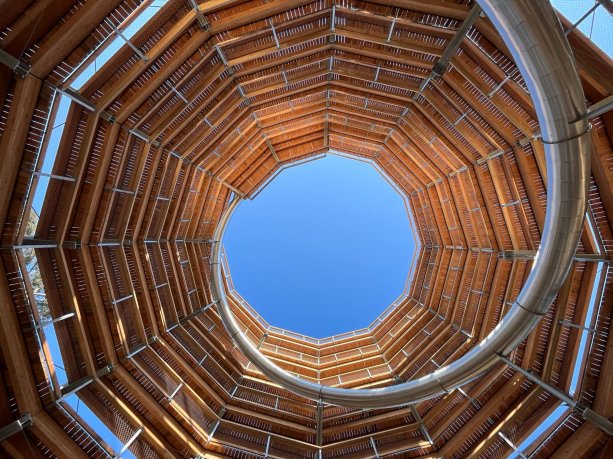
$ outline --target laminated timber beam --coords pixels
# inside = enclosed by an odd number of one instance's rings
[[[466,78],[470,78],[470,70],[471,61],[475,62],[481,68],[502,87],[515,101],[536,120],[536,115],[532,101],[526,90],[516,82],[514,78],[509,75],[506,70],[502,69],[493,62],[483,50],[470,40],[465,40],[463,44],[463,50],[471,59],[467,59],[462,56],[455,56],[452,60],[452,65],[462,73]],[[491,98],[497,101],[496,91]],[[499,102],[504,106],[502,98]],[[516,72],[511,73],[514,77]]]
[[[426,130],[423,125],[419,125],[412,120],[406,120],[402,123],[398,123],[398,130],[403,134],[406,139],[410,139],[414,145],[414,147],[422,152],[422,155],[430,156],[432,151],[436,152],[437,156],[445,159],[438,161],[431,160],[432,165],[439,171],[439,176],[445,175],[449,177],[448,171],[458,170],[464,167],[470,167],[470,163],[463,163],[460,159],[444,142],[436,142],[440,139],[437,138],[433,140],[425,134]],[[421,142],[416,141],[417,138],[421,139]],[[458,163],[462,165],[458,168]]]
[[[542,388],[577,412],[583,419],[592,423],[609,435],[613,435],[613,423],[604,416],[585,406],[579,402],[574,400],[570,395],[558,389],[543,381],[536,375],[515,364],[506,357],[499,355],[500,360],[516,371],[516,372]]]
[[[158,344],[165,349],[163,350],[176,359],[177,364],[182,368],[192,381],[196,383],[201,387],[208,388],[210,396],[219,404],[222,406],[226,406],[226,400],[215,391],[213,389],[193,367],[183,360],[174,348],[168,343],[168,336],[163,334]],[[217,345],[209,340],[201,330],[198,325],[198,321],[193,322],[195,332],[201,336],[221,357],[225,354],[222,351],[218,349]],[[238,374],[239,373],[238,369],[232,364],[230,364],[231,369]],[[173,340],[183,347],[179,341],[173,338]],[[230,393],[226,391],[226,395],[229,397]],[[169,336],[173,336],[171,332]],[[186,349],[188,353],[190,352]]]
[[[518,403],[514,407],[513,411],[507,412],[498,420],[495,425],[490,427],[485,438],[470,450],[469,458],[477,458],[481,455],[487,454],[487,448],[501,436],[505,437],[505,427],[524,409],[535,403],[543,404],[551,401],[543,402],[540,398],[543,392],[542,388],[535,387]],[[531,418],[531,422],[537,425],[545,420],[553,411],[554,407],[550,407],[546,412],[541,413],[537,419]],[[518,445],[522,442],[517,441]]]
[[[24,79],[18,80],[15,87],[13,101],[9,111],[3,136],[0,140],[0,151],[2,155],[2,162],[0,166],[0,227],[4,226],[13,192],[27,137],[30,124],[42,85],[41,81],[29,75]]]
[[[257,150],[265,141],[261,136],[261,130],[255,127],[255,122],[251,122],[241,133],[233,138],[232,141],[224,144],[224,150],[217,159],[213,159],[207,166],[207,170],[211,172],[214,176],[218,176],[225,181],[227,177],[221,174],[222,169],[240,153],[249,146],[250,149]],[[236,170],[240,164],[232,165]]]
[[[55,29],[50,33],[38,44],[38,48],[32,59],[32,64],[31,73],[41,79],[46,78],[49,73],[56,66],[74,49],[88,36],[92,29],[96,27],[108,14],[120,4],[120,0],[111,0],[109,1],[84,4],[59,27]]]
[[[393,27],[400,27],[405,30],[420,34],[428,35],[439,38],[450,39],[454,36],[455,31],[452,29],[446,29],[426,24],[417,23],[398,15],[393,16],[377,14],[367,9],[361,9],[340,5],[333,2],[334,14],[334,18],[343,16],[347,14],[353,15],[357,15],[367,23],[389,23],[389,30],[393,32]],[[403,10],[418,11],[424,13],[431,13],[432,11],[424,11],[424,4],[403,2],[402,7]],[[460,7],[449,16],[445,14],[443,16],[457,19],[464,18],[468,11],[463,5],[457,5]],[[376,1],[375,3],[391,6],[398,8],[397,2],[383,1]],[[431,2],[429,6],[436,8],[442,4]],[[331,30],[333,31],[337,29],[336,20]],[[390,32],[389,31],[386,39],[389,35],[391,41]],[[456,5],[448,5],[454,8]],[[327,9],[328,12],[333,9]]]
[[[173,122],[176,119],[185,111],[190,107],[178,104],[166,113],[165,113],[153,124],[149,130],[152,138],[159,138],[162,133],[164,133]],[[211,85],[224,73],[225,69],[220,65],[217,66],[207,72],[207,77],[200,82],[183,95],[187,98],[193,101],[204,91]],[[165,147],[174,138],[175,132],[168,132],[161,143]],[[145,122],[148,118],[149,113],[140,119],[138,125]],[[161,107],[155,104],[150,111],[154,113]],[[206,100],[198,108],[206,106]],[[196,114],[203,110],[197,109]],[[191,121],[193,117],[186,117]],[[206,56],[202,59],[206,62]],[[181,129],[176,129],[177,133]],[[160,102],[164,101],[163,97]],[[168,96],[173,95],[169,93]],[[181,126],[185,126],[183,123]]]
[[[513,148],[513,155],[516,160],[520,175],[524,185],[531,209],[534,215],[536,223],[540,233],[543,233],[545,217],[545,209],[541,200],[538,189],[531,175],[535,172],[528,159],[522,150],[518,148]],[[508,162],[504,160],[505,167],[508,167]]]
[[[57,230],[58,238],[58,244],[63,244],[69,234],[70,223],[74,217],[76,210],[80,190],[79,187],[63,187],[57,201],[64,203],[57,211],[53,217],[54,221],[64,222],[59,225]],[[102,122],[98,113],[90,113],[87,120],[75,167],[75,179],[76,183],[82,183],[83,178],[87,171],[88,161],[96,136],[98,123]]]
[[[450,18],[462,20],[466,17],[469,11],[467,7],[463,5],[450,3],[444,3],[433,0],[420,1],[412,0],[402,0],[402,8],[428,14],[430,13]],[[398,7],[398,0],[374,0],[373,3],[393,7]]]
[[[516,177],[512,170],[507,158],[504,154],[500,160],[503,171],[503,176],[506,180],[506,184],[511,195],[512,202],[520,203],[516,206],[517,212],[517,216],[519,220],[525,244],[530,249],[535,249],[535,245],[531,237],[530,222],[524,208],[523,199],[518,190],[515,182],[522,177]],[[540,215],[544,218],[543,214]]]
[[[87,459],[88,455],[81,449],[78,446],[59,425],[55,422],[47,412],[41,411],[33,417],[33,423],[30,428],[33,434],[46,446],[58,455],[78,459]]]
[[[599,264],[591,263],[586,263],[582,273],[577,270],[568,275],[572,278],[572,283],[569,295],[570,300],[575,302],[576,306],[571,317],[573,321],[580,323],[585,323],[593,291],[605,291],[604,285],[599,285],[595,284],[596,274],[600,268]],[[583,357],[579,351],[579,347],[582,337],[582,331],[574,327],[567,330],[566,341],[567,348],[572,350],[565,355],[557,372],[557,377],[553,380],[558,388],[569,388],[573,380],[573,371],[576,359],[582,359]],[[582,372],[577,379],[577,387],[583,387],[585,377],[589,378],[589,374]],[[546,374],[541,373],[542,377],[547,383],[552,382],[545,379]],[[592,324],[587,324],[588,327]],[[558,323],[557,326],[562,325]]]
[[[266,71],[272,68],[281,68],[294,62],[301,61],[312,56],[321,54],[324,60],[330,57],[329,51],[335,50],[335,46],[327,42],[323,44],[309,47],[302,50],[300,52],[292,53],[278,57],[268,59],[262,62],[258,62],[254,64],[244,65],[241,69],[237,69],[233,76],[238,79],[242,79],[249,76],[258,74],[260,72]],[[282,70],[279,74],[283,74]]]
[[[498,114],[492,111],[485,105],[485,101],[491,101],[487,98],[479,99],[475,94],[465,90],[464,87],[469,80],[463,78],[461,74],[453,69],[445,73],[443,80],[455,93],[460,95],[465,102],[471,106],[476,113],[465,117],[476,128],[478,128],[478,120],[473,120],[477,115],[485,121],[491,129],[503,139],[507,145],[497,145],[500,147],[506,147],[515,144],[516,140],[513,134],[513,127],[519,128],[514,122],[513,118],[518,118],[509,115],[512,109],[508,108],[502,109],[495,104],[496,109],[512,123],[507,126],[499,120]],[[444,94],[448,94],[448,92],[439,87],[438,90]],[[487,97],[486,93],[481,95]],[[449,100],[448,96],[445,97]]]
[[[412,112],[421,120],[425,119],[428,120],[427,124],[437,131],[436,140],[444,141],[445,145],[451,148],[460,155],[457,157],[465,164],[471,164],[476,160],[466,152],[466,148],[436,119],[429,114],[423,104],[419,103],[412,103],[412,107],[416,109]],[[438,112],[438,109],[428,101],[428,105]]]
[[[301,16],[297,19],[283,22],[277,25],[278,28],[284,30],[297,26],[303,25],[307,23],[318,22],[322,19],[330,17],[331,23],[329,28],[332,33],[338,30],[336,24],[336,18],[347,14],[356,15],[367,21],[382,22],[380,21],[389,22],[391,19],[396,24],[407,30],[417,33],[443,38],[451,38],[455,32],[452,30],[419,23],[399,17],[392,18],[387,16],[377,15],[365,9],[343,7],[334,3],[332,7],[324,8],[312,13]],[[232,46],[256,40],[265,35],[270,35],[272,28],[267,28],[245,33],[240,37],[218,42],[219,46]],[[388,44],[387,39],[384,44]]]
[[[444,80],[447,82],[458,92],[468,94],[468,92],[462,90],[462,82],[455,74],[460,75],[473,87],[502,113],[515,127],[521,131],[524,136],[530,137],[534,134],[533,129],[528,121],[510,108],[499,92],[502,89],[507,90],[509,86],[513,84],[518,85],[507,75],[492,89],[487,88],[474,74],[471,70],[476,64],[485,70],[490,78],[495,78],[496,74],[490,71],[490,66],[484,65],[484,60],[476,60],[471,59],[469,54],[464,53],[454,57],[451,62],[454,71],[445,73]],[[535,121],[532,105],[528,98],[521,106]],[[481,116],[492,116],[487,110],[481,112]],[[507,138],[507,143],[515,143]],[[496,127],[498,123],[489,125]]]
[[[187,185],[185,178],[187,171],[191,166],[185,164],[183,160],[179,159],[176,164],[174,173],[169,188],[169,194],[172,198],[160,219],[162,223],[159,228],[156,239],[160,239],[163,234],[168,234],[168,229],[166,225],[170,214],[171,220],[174,220],[174,211],[172,214],[171,211],[175,206],[177,201],[181,199],[184,190]],[[180,178],[181,172],[184,172],[184,178],[180,186],[178,195],[175,199],[174,197],[178,184]],[[172,156],[172,152],[165,152]]]
[[[315,9],[312,10],[305,10],[306,14],[301,14],[296,17],[290,18],[284,18],[280,21],[276,18],[277,22],[274,21],[274,16],[268,17],[264,26],[256,29],[247,31],[239,36],[235,36],[230,38],[222,36],[217,37],[216,45],[222,48],[233,47],[247,44],[251,44],[265,37],[276,37],[275,44],[279,50],[281,47],[281,42],[279,36],[284,30],[295,28],[300,28],[308,24],[317,23],[327,18],[330,14],[331,8]]]
[[[425,58],[418,58],[413,56],[410,60],[405,59],[402,55],[394,52],[395,51],[381,50],[383,49],[372,50],[368,48],[355,48],[349,45],[338,43],[334,43],[333,49],[347,53],[370,58],[377,59],[384,59],[388,62],[407,65],[408,64],[418,68],[427,69],[431,68],[431,63],[429,59]]]
[[[165,52],[167,48],[189,29],[196,20],[196,15],[195,11],[190,11],[177,22],[145,55],[147,59],[146,62],[141,61],[133,67],[119,80],[105,92],[99,103],[100,109],[105,109],[126,90],[128,85],[137,79],[140,74],[148,68]],[[212,23],[210,28],[206,31],[199,30],[189,41],[188,49],[194,49],[191,53],[184,52],[190,55],[200,46],[214,35],[278,14],[289,9],[296,8],[308,4],[310,0],[290,0],[277,4],[266,4],[254,7],[244,12],[240,12]],[[183,61],[173,60],[172,64],[163,68],[163,72],[156,72],[165,75],[164,81]],[[141,104],[147,96],[156,89],[157,86],[143,91],[142,98]],[[162,75],[155,81],[160,85],[163,81],[157,81]],[[171,70],[165,71],[168,66]]]
[[[121,124],[147,100],[153,91],[160,87],[177,69],[184,62],[195,53],[202,44],[209,37],[203,38],[203,35],[209,35],[205,32],[200,32],[191,36],[188,42],[182,47],[180,51],[173,55],[171,63],[168,62],[154,73],[152,77],[147,82],[147,86],[136,92],[133,97],[123,104],[120,111],[117,115],[117,122]],[[101,100],[99,105],[103,106],[107,106],[109,102],[110,96]]]
[[[14,54],[19,54],[25,49],[43,38],[45,31],[50,30],[56,23],[60,21],[73,4],[71,0],[56,1],[52,0],[43,0],[31,3],[24,2],[25,8],[21,15],[12,22],[8,33],[3,39],[3,49]],[[2,8],[5,12],[7,5],[3,4]]]
[[[435,149],[442,158],[447,158],[443,161],[451,169],[455,169],[456,165],[469,165],[473,163],[473,158],[467,156],[462,147],[447,131],[441,131],[442,125],[432,117],[422,108],[416,107],[417,109],[411,111],[411,116],[403,118],[404,122],[416,133],[419,135],[429,148]],[[436,133],[431,136],[430,133]]]
[[[149,319],[149,323],[151,327],[151,336],[159,336],[160,332],[153,305],[153,301],[147,283],[147,277],[145,276],[145,272],[141,255],[141,250],[139,244],[134,244],[133,247],[136,272],[138,277],[131,282],[140,282],[141,291],[143,292],[144,304],[140,302],[138,310],[143,314],[146,314]]]
[[[371,437],[375,440],[381,437],[397,435],[401,436],[408,436],[407,442],[401,449],[412,449],[427,448],[432,447],[430,443],[421,439],[406,435],[419,430],[418,424],[406,424],[401,426],[391,428],[381,432],[380,434],[365,433],[351,438],[339,440],[332,443],[324,443],[321,447],[324,458],[329,450],[333,452],[335,448],[344,448],[364,442],[370,442]],[[389,450],[380,448],[379,453],[382,454],[392,454],[394,450]]]
[[[600,440],[610,438],[607,434],[590,422],[585,422],[571,435],[560,446],[552,457],[556,459],[570,459],[578,457]],[[613,409],[613,385],[610,384],[610,379],[600,377],[598,381],[592,405],[592,409],[598,413],[602,413],[610,419]],[[609,374],[613,366],[613,340],[608,339],[604,351],[604,356],[602,365],[600,369],[600,374],[605,375]],[[609,323],[608,336],[613,332],[613,327]]]
[[[32,417],[29,414],[21,416],[20,420],[16,421],[10,425],[0,429],[1,446],[11,454],[11,457],[20,458],[38,458],[43,457],[42,453],[30,438],[28,434],[23,433],[19,436],[16,435],[26,429],[28,429],[47,448],[57,455],[80,459],[87,459],[86,453],[78,447],[74,440],[67,435],[45,411],[41,411]]]
[[[464,310],[461,310],[462,295],[461,294],[462,291],[467,291],[471,293],[478,291],[475,285],[473,285],[474,277],[469,277],[471,272],[479,272],[486,271],[484,264],[490,262],[493,258],[493,254],[478,253],[476,256],[476,261],[474,262],[474,266],[470,267],[471,261],[474,257],[470,255],[466,256],[464,267],[461,271],[460,281],[453,305],[448,320],[452,323],[460,325],[460,331],[467,333],[464,329]],[[471,334],[468,338],[475,343]],[[471,305],[469,304],[464,307],[468,309]],[[487,254],[487,260],[483,260],[486,258]]]
[[[128,388],[133,394],[138,395],[138,401],[142,404],[145,409],[151,413],[157,413],[161,407],[158,404],[141,386],[128,372],[123,366],[116,366],[113,376],[120,380],[122,384]],[[160,416],[158,419],[166,428],[170,434],[175,438],[178,443],[182,444],[196,456],[201,453],[204,449],[200,444],[195,441],[189,433],[171,416]],[[147,429],[145,433],[150,432],[147,438],[151,441],[155,440],[154,446],[160,445],[160,440],[154,432]],[[134,417],[135,415],[124,403],[121,407],[124,414]],[[113,397],[115,397],[105,383],[100,385]],[[142,426],[143,420],[136,418],[135,420]],[[172,458],[176,457],[168,452]]]
[[[192,165],[183,161],[179,166],[183,168],[183,178],[179,193],[176,199],[172,201],[169,210],[169,215],[167,215],[164,226],[162,229],[162,234],[166,236],[167,240],[169,235],[173,234],[174,230],[180,223],[179,215],[183,208],[183,205],[186,194],[189,194],[189,189],[191,185],[189,179],[195,169]]]
[[[547,344],[547,351],[543,360],[541,374],[543,380],[550,381],[554,372],[554,368],[556,364],[556,349],[559,344],[560,337],[562,336],[562,327],[558,325],[554,327]],[[553,305],[555,308],[553,316],[553,323],[558,324],[561,319],[562,321],[566,311],[566,306],[569,302],[573,281],[573,275],[569,275],[562,286]],[[523,366],[530,368],[530,362],[522,362]]]
[[[205,209],[204,202],[206,197],[209,193],[213,180],[204,173],[205,172],[200,172],[200,181],[197,189],[199,190],[197,197],[197,200],[192,210],[192,215],[189,229],[186,234],[187,237],[192,239],[197,237],[197,232],[198,226],[196,222],[198,222],[202,220]],[[199,263],[198,265],[199,269],[203,272]],[[211,298],[207,298],[207,299],[212,301]],[[201,284],[206,286],[206,283]]]
[[[452,57],[465,39],[468,32],[478,19],[482,11],[479,5],[475,4],[459,26],[454,35],[448,43],[438,61],[434,65],[430,79],[443,76]]]
[[[382,61],[379,59],[366,59],[351,52],[341,54],[332,52],[323,57],[333,57],[335,62],[360,66],[369,69],[374,73],[371,81],[378,82],[378,79],[375,80],[375,76],[380,75],[382,71],[405,76],[409,76],[424,79],[428,73],[425,69],[409,67],[401,71],[396,67],[390,65],[386,65],[386,61]],[[394,85],[395,81],[386,82],[386,84]],[[333,47],[331,51],[335,51]]]
[[[594,46],[590,46],[589,42],[583,39],[580,33],[572,32],[566,36],[573,50],[573,54],[579,71],[579,74],[586,87],[586,96],[594,102],[608,96],[613,94],[613,82],[610,77],[613,66],[613,60],[601,50]],[[563,15],[559,15],[560,22],[564,30],[568,30],[572,25]],[[610,0],[605,0],[604,4],[610,4]]]
[[[90,305],[100,337],[101,343],[106,359],[106,363],[115,366],[117,365],[118,359],[105,309],[104,302],[100,290],[89,246],[82,246],[79,252],[79,258],[84,271],[85,282],[87,286]]]
[[[592,173],[598,187],[606,213],[610,216],[613,215],[613,172],[607,165],[607,157],[612,153],[612,148],[607,137],[606,126],[599,128],[592,128],[590,135],[592,142],[592,152],[591,159]],[[609,139],[613,139],[613,132],[611,132]],[[611,227],[611,220],[609,224]]]
[[[252,99],[269,93],[274,91],[288,87],[290,85],[300,85],[308,82],[313,79],[317,79],[319,77],[323,77],[329,75],[329,70],[317,70],[307,73],[303,74],[297,77],[289,79],[285,82],[280,83],[262,87],[261,89],[254,90],[246,93],[246,98]],[[333,72],[335,73],[341,75],[337,72]]]
[[[6,350],[10,349],[11,353],[4,353],[5,363],[14,393],[18,410],[23,413],[28,412],[32,417],[41,412],[42,407],[31,368],[31,363],[13,301],[5,267],[0,262],[0,315],[2,319],[0,323],[0,342],[1,348]]]
[[[462,396],[462,400],[455,404],[451,409],[442,419],[431,428],[431,436],[436,441],[454,422],[460,415],[470,407],[479,411],[482,407],[477,400],[486,392],[493,382],[498,380],[506,370],[503,366],[493,368],[486,373],[486,377],[476,383],[468,392],[461,388],[457,390]],[[440,409],[435,408],[428,411],[424,417],[424,422],[430,426],[433,421],[440,413]],[[447,398],[452,397],[452,394],[446,396]]]
[[[273,54],[277,54],[281,50],[285,50],[311,42],[315,42],[327,38],[331,35],[327,28],[321,26],[319,31],[315,32],[309,30],[305,33],[298,33],[289,39],[280,41],[280,47],[274,46],[252,51],[254,52],[240,56],[232,57],[227,60],[227,66],[232,68],[246,64],[253,60],[264,59]],[[247,67],[249,72],[253,73],[248,65]],[[298,56],[296,56],[291,60],[296,60]]]
[[[198,8],[202,13],[207,15],[212,13],[239,5],[245,1],[243,0],[207,0],[198,4]]]
[[[398,129],[403,135],[404,143],[401,144],[402,140],[400,142],[394,139],[394,142],[400,149],[403,152],[414,161],[415,165],[419,167],[427,170],[426,174],[428,174],[429,182],[423,184],[424,187],[428,183],[435,182],[446,175],[441,165],[438,165],[433,161],[429,159],[429,152],[418,143],[412,142],[410,134],[405,131],[401,124]]]
[[[443,93],[437,88],[430,87],[423,91],[421,95],[427,100],[428,104],[436,110],[440,115],[450,126],[449,130],[454,130],[470,143],[473,150],[481,157],[485,157],[492,151],[503,150],[503,146],[492,140],[490,136],[480,130],[478,136],[470,127],[474,127],[469,117],[448,94]],[[419,104],[413,101],[414,106]]]
[[[280,420],[265,414],[260,414],[260,418],[274,424],[278,424],[282,427],[304,432],[306,434],[312,434],[314,429],[293,422]],[[241,415],[249,416],[249,411],[239,406],[229,404],[233,397],[233,393],[227,392],[228,401],[224,401],[221,397],[215,401],[222,406],[222,411],[231,411]],[[204,387],[209,389],[209,394],[215,394],[215,392],[210,392],[211,388],[197,375],[191,367],[183,364],[182,358],[177,358],[176,363],[186,371],[195,375],[193,382],[197,383],[200,388]],[[185,386],[187,391],[192,392],[193,399],[200,400],[198,394],[191,389],[191,383]],[[213,411],[204,405],[203,406],[210,415],[222,422],[222,419]],[[161,340],[157,343],[162,343],[168,352],[175,353],[170,347]],[[253,428],[246,428],[246,432],[252,432]],[[178,378],[178,375],[174,374],[175,378]],[[261,430],[255,429],[259,432]]]
[[[485,404],[480,407],[467,423],[464,424],[455,435],[442,446],[437,452],[441,457],[447,457],[460,449],[463,443],[470,437],[469,433],[473,432],[489,418],[493,411],[499,410],[507,404],[509,399],[516,398],[522,387],[517,383],[521,381],[522,376],[517,373],[507,381],[502,388],[495,393]]]
[[[3,442],[0,445],[9,455],[12,459],[44,459],[47,457],[40,450],[32,448],[32,446],[28,437],[19,436],[15,436]]]
[[[119,240],[126,241],[128,232],[130,229],[131,218],[136,205],[138,191],[143,180],[144,180],[146,164],[148,159],[152,153],[152,148],[154,148],[150,142],[146,142],[140,153],[140,157],[131,181],[131,186],[134,192],[126,209],[125,213],[127,216],[123,228],[121,228],[119,235]]]
[[[105,137],[101,153],[101,158],[98,170],[94,177],[93,189],[89,200],[91,204],[84,223],[81,227],[80,237],[82,241],[89,241],[96,216],[99,203],[102,195],[107,173],[113,156],[113,152],[120,130],[120,124],[114,123],[108,131]],[[147,150],[150,144],[147,144]]]
[[[125,234],[127,233],[131,218],[131,210],[139,195],[138,184],[151,146],[151,142],[143,142],[139,144],[138,153],[136,153],[136,143],[140,140],[135,136],[130,136],[125,144],[120,158],[120,168],[125,166],[126,161],[132,161],[135,153],[138,157],[133,175],[128,184],[122,184],[122,174],[117,175],[114,182],[104,187],[105,199],[98,201],[102,204],[94,217],[97,225],[99,226],[97,241],[89,241],[93,243],[104,244],[105,235],[115,235],[117,240],[130,244],[130,240],[126,241]],[[120,196],[126,197],[128,204],[121,205]],[[106,167],[102,177],[107,180]],[[113,150],[112,156],[116,157]]]
[[[245,25],[263,20],[284,12],[288,10],[292,10],[312,3],[312,0],[288,0],[281,3],[283,4],[271,3],[254,6],[248,10],[242,11],[215,22],[211,26],[211,34],[217,34]],[[200,6],[206,8],[206,1]]]
[[[98,106],[102,110],[106,109],[130,84],[137,79],[139,75],[152,65],[168,48],[174,42],[189,29],[196,18],[195,12],[190,11],[178,21],[172,27],[145,55],[146,61],[141,60],[128,70],[122,78],[117,81],[109,88],[105,92],[98,102]],[[195,35],[198,39],[200,45],[210,37],[210,32],[204,32],[199,30]],[[196,38],[190,41],[191,46],[195,46]],[[83,90],[87,90],[88,85],[86,84]]]
[[[172,255],[178,252],[172,247],[170,242],[167,242],[168,246],[168,253],[170,254],[169,258],[170,262],[170,266],[166,266],[167,271],[170,267],[170,271],[175,280],[176,283],[178,283],[180,278],[179,273],[180,267],[177,267],[178,261],[177,257]],[[187,298],[185,298],[185,290],[181,288],[181,286],[177,285],[177,290],[181,291],[179,294],[174,296],[177,304],[177,316],[187,316],[189,313],[187,307]]]
[[[114,403],[120,412],[136,426],[140,426],[141,432],[149,445],[164,459],[175,459],[180,456],[178,452],[173,452],[173,448],[169,444],[150,424],[149,420],[143,417],[129,406],[128,401],[117,395],[110,381],[100,380],[97,384],[97,388],[104,392]],[[134,379],[123,366],[117,366],[113,372],[113,377],[115,377],[134,394],[138,396],[138,401],[149,413],[158,413],[160,408],[158,404]],[[194,454],[198,455],[204,448],[197,444],[190,435],[185,432],[175,419],[170,416],[160,416],[155,418],[167,428],[169,433]]]
[[[405,39],[395,39],[388,42],[384,36],[379,36],[371,34],[365,34],[341,27],[335,27],[334,31],[330,31],[326,26],[321,26],[321,31],[313,33],[292,35],[292,38],[287,40],[280,40],[280,47],[274,46],[255,51],[253,55],[249,54],[234,58],[228,59],[228,65],[232,67],[242,64],[254,59],[262,58],[279,51],[279,49],[285,49],[293,47],[309,41],[314,41],[322,39],[329,39],[336,36],[365,41],[369,43],[406,51],[424,54],[431,56],[440,56],[444,50],[440,47],[424,45],[417,40]],[[422,58],[416,62],[425,62]],[[385,53],[391,53],[386,50]]]
[[[231,183],[236,183],[236,177],[242,177],[242,170],[238,169],[250,157],[244,154],[245,149],[242,155],[234,163],[234,167],[225,167],[227,160],[213,174],[217,176],[224,181],[228,181]],[[255,147],[251,147],[251,143],[249,149],[252,154],[260,156],[267,149],[259,149],[267,143],[263,141],[258,141]],[[275,150],[274,156],[271,154],[276,164],[280,161]],[[231,162],[236,155],[235,151],[228,159]],[[237,184],[237,187],[243,187],[244,181]],[[257,139],[259,135],[255,134],[251,139]],[[271,151],[268,147],[269,153]]]
[[[611,438],[599,428],[588,422],[584,422],[574,433],[567,438],[551,456],[552,459],[575,459],[584,456],[587,451],[591,451],[593,447],[599,443]],[[593,458],[598,457],[592,455]]]
[[[440,295],[436,293],[439,289],[439,285],[444,282],[449,274],[449,270],[444,266],[450,263],[452,253],[448,251],[441,250],[436,253],[435,260],[436,280],[427,286],[422,285],[422,294],[425,289],[426,291],[424,299],[420,294],[419,300],[421,304],[426,305],[434,304],[438,296],[440,302]],[[416,321],[412,326],[412,328],[416,328],[425,326],[425,324],[418,325]],[[424,305],[423,318],[428,317],[425,313],[426,309]]]
[[[21,432],[26,428],[32,424],[32,419],[30,415],[26,413],[20,416],[20,418],[4,426],[0,427],[0,442],[4,442],[4,441]]]
[[[176,148],[184,155],[190,158],[194,163],[198,163],[201,157],[206,156],[207,150],[195,153],[196,146],[200,144],[211,132],[214,132],[214,126],[209,126],[206,132],[194,136],[194,132],[196,127],[186,133],[188,134],[172,146]],[[218,131],[208,144],[211,145],[224,136],[232,126],[232,123],[227,123],[224,127]],[[244,102],[239,99],[228,106],[220,119],[224,120]],[[241,112],[240,116],[244,116],[249,111],[249,107],[245,107]],[[185,125],[189,124],[186,119]],[[194,118],[198,114],[193,114]],[[207,119],[206,116],[203,121]],[[217,105],[216,108],[221,105]]]
[[[66,288],[71,304],[62,304],[63,307],[67,307],[69,311],[73,311],[78,323],[75,326],[77,337],[78,346],[83,360],[83,364],[85,371],[90,377],[96,374],[96,368],[92,350],[87,335],[87,331],[84,325],[85,318],[83,309],[75,288],[74,281],[74,275],[70,268],[67,257],[67,249],[61,248],[55,249],[56,261],[58,264],[57,275],[61,280],[61,284]],[[17,256],[21,271],[24,273],[28,272],[25,260],[21,252],[17,250]],[[26,282],[26,286],[29,298],[34,298],[34,294],[31,291],[31,286],[29,282]]]
[[[151,150],[147,153],[155,155],[151,170],[152,175],[146,183],[146,186],[143,195],[144,197],[148,197],[148,199],[143,199],[140,209],[138,209],[138,216],[133,231],[133,238],[139,240],[146,240],[145,234],[141,234],[141,230],[146,212],[151,200],[151,192],[155,182],[153,174],[155,174],[158,169],[163,153],[162,148],[157,148],[152,152]]]

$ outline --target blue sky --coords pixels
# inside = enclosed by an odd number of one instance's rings
[[[403,200],[371,165],[359,161],[329,155],[324,158],[285,170],[252,201],[242,201],[229,224],[224,241],[232,276],[237,290],[270,324],[318,338],[366,327],[403,292],[414,250],[413,237]]]
[[[577,28],[587,36],[610,56],[613,56],[613,20],[610,15],[601,4],[595,11],[595,12],[586,18]],[[579,19],[595,4],[595,0],[551,0],[551,4],[560,11],[573,23]]]

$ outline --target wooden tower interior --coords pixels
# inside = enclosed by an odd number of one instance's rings
[[[342,388],[375,388],[402,383],[427,374],[465,354],[496,327],[527,278],[543,233],[547,200],[547,171],[539,124],[527,86],[492,23],[474,2],[457,0],[144,0],[0,0],[0,456],[11,458],[314,458],[613,458],[611,435],[584,413],[587,407],[605,420],[613,417],[613,346],[611,323],[613,304],[613,110],[613,61],[561,15],[588,105],[591,127],[591,175],[584,229],[570,273],[546,315],[526,340],[486,373],[446,395],[389,409],[356,409],[317,403],[270,382],[237,348],[223,326],[211,290],[211,240],[221,214],[233,199],[252,199],[283,169],[334,151],[368,161],[381,170],[407,200],[419,246],[407,291],[369,328],[325,339],[315,339],[267,325],[234,290],[230,276],[225,283],[235,314],[261,352],[285,370],[307,380]],[[601,0],[597,7],[613,12],[611,0]]]

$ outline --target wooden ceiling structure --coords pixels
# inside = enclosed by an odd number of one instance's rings
[[[170,0],[77,91],[70,87],[78,75],[149,5],[135,0],[1,0],[0,49],[0,219],[2,231],[0,286],[0,455],[18,458],[109,458],[129,454],[139,458],[405,458],[507,457],[561,405],[556,391],[568,394],[575,402],[523,448],[523,457],[611,457],[610,435],[582,416],[584,406],[609,419],[613,413],[613,344],[610,338],[613,301],[613,150],[613,112],[591,117],[592,173],[585,228],[571,272],[557,298],[537,328],[511,355],[479,378],[441,397],[389,409],[361,410],[319,404],[272,384],[236,349],[221,322],[210,291],[210,241],[221,214],[232,199],[251,199],[283,168],[335,151],[374,163],[407,198],[420,246],[408,291],[368,329],[319,341],[266,325],[226,282],[237,315],[263,354],[298,376],[336,387],[382,387],[422,376],[462,355],[494,329],[526,279],[543,231],[547,190],[544,149],[530,95],[504,44],[489,22],[471,2],[428,0],[286,0]],[[600,107],[613,95],[612,61],[576,30],[568,34],[589,106]],[[119,451],[66,400],[75,396],[122,442]],[[60,140],[52,153],[50,136],[61,100],[71,100]],[[38,222],[29,226],[36,188],[48,183]],[[52,333],[60,346],[62,362],[53,362],[49,341]],[[45,157],[51,158],[52,170],[44,172]],[[33,258],[41,279],[32,278]]]

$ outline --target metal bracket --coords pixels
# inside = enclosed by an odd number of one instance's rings
[[[29,73],[31,68],[31,64],[24,62],[1,49],[0,50],[0,63],[1,63],[11,68],[18,77],[24,79]]]
[[[113,124],[116,122],[116,116],[109,113],[105,111],[100,111],[99,114],[101,118],[110,123]]]
[[[11,423],[0,429],[0,442],[1,442],[12,436],[17,433],[23,431],[25,427],[31,426],[33,423],[33,419],[29,413],[23,413],[19,419]]]

